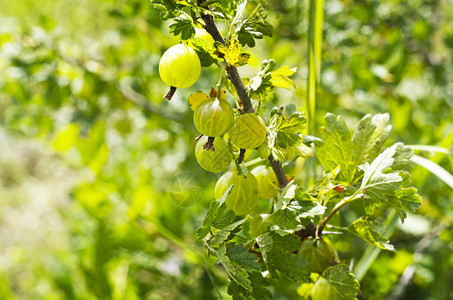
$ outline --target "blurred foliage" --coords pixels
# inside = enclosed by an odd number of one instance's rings
[[[218,77],[214,66],[204,69],[198,84],[186,90],[179,90],[171,102],[161,100],[167,89],[158,76],[158,63],[163,51],[179,41],[168,33],[168,23],[162,22],[147,1],[132,0],[36,1],[0,1],[0,126],[6,134],[1,138],[0,167],[1,222],[6,227],[0,234],[2,259],[0,266],[0,296],[5,299],[203,299],[226,298],[225,274],[205,254],[203,246],[195,241],[194,233],[211,198],[216,177],[200,168],[194,158],[196,130],[192,124],[192,113],[186,100],[191,92],[216,84]],[[393,129],[390,143],[401,141],[407,144],[453,146],[453,6],[451,0],[332,1],[326,1],[321,83],[317,115],[321,121],[327,111],[343,115],[348,123],[354,123],[365,114],[390,112]],[[398,253],[382,253],[361,282],[362,293],[369,299],[387,299],[408,265],[414,268],[413,280],[402,290],[401,299],[451,299],[453,275],[453,192],[448,186],[425,170],[414,165],[411,173],[415,185],[423,196],[423,206],[416,215],[411,215],[391,238]],[[249,66],[241,67],[241,75],[253,78],[264,58],[272,58],[280,65],[299,66],[294,79],[298,90],[280,91],[263,109],[269,109],[277,103],[293,103],[303,108],[307,75],[307,24],[308,2],[295,0],[270,0],[269,22],[275,26],[274,37],[257,41]],[[188,207],[177,206],[171,199],[167,189],[178,176],[187,173],[196,174],[205,187],[198,204]],[[359,261],[366,246],[351,235],[330,237],[342,259]],[[273,292],[276,299],[297,299],[296,287],[281,279]],[[422,153],[453,173],[453,160],[445,154]],[[349,220],[360,214],[358,206],[340,217]],[[305,176],[297,166],[293,175]]]

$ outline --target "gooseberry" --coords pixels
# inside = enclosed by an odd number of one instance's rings
[[[202,168],[210,172],[217,173],[226,170],[230,164],[232,160],[232,155],[229,149],[226,141],[222,138],[216,138],[213,143],[214,151],[206,150],[203,146],[207,143],[208,139],[207,135],[199,139],[195,148],[195,155],[198,162]]]
[[[258,182],[258,188],[260,197],[264,199],[268,199],[274,197],[278,191],[279,185],[278,179],[272,169],[265,166],[258,166],[251,171],[256,178]]]
[[[323,239],[318,239],[310,238],[304,241],[303,241],[298,251],[298,255],[304,257],[308,262],[308,268],[310,272],[315,273],[321,273],[330,266],[332,262],[334,257],[334,253],[330,245]]]
[[[257,204],[259,199],[257,187],[258,183],[254,175],[250,173],[248,174],[247,178],[245,178],[234,170],[227,172],[221,176],[217,182],[215,189],[215,197],[219,200],[231,184],[234,185],[225,202],[228,209],[232,209],[236,215],[245,215],[251,213]]]
[[[226,100],[215,98],[211,98],[204,101],[198,105],[194,113],[194,122],[195,126],[200,133],[206,136],[211,137],[219,137],[224,135],[232,125],[234,118],[233,110],[230,104]]]
[[[261,145],[264,141],[266,137],[266,127],[264,121],[260,117],[255,114],[249,113],[245,113],[235,118],[234,122],[229,132],[229,135],[233,144],[242,149],[252,149],[256,148]]]
[[[267,231],[267,230],[270,225],[270,223],[266,220],[269,216],[269,214],[259,214],[255,216],[254,216],[252,220],[250,225],[251,233],[253,236],[257,237]]]
[[[325,278],[320,277],[316,282],[313,287],[311,292],[311,296],[312,300],[336,300],[345,299],[338,292]]]
[[[194,84],[199,78],[201,70],[201,65],[199,57],[193,49],[183,44],[178,44],[169,48],[162,56],[159,65],[159,74],[164,83],[172,87],[181,88],[187,88]]]

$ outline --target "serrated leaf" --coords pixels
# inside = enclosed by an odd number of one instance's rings
[[[324,271],[322,276],[327,280],[331,287],[333,287],[341,298],[337,299],[349,300],[356,299],[360,286],[358,281],[355,279],[353,274],[349,273],[348,267],[343,264],[338,264],[340,265],[333,266]]]
[[[176,4],[174,0],[151,0],[151,3],[156,10],[160,12],[160,18],[164,20],[165,20],[179,16],[181,14],[181,10],[179,8]]]
[[[215,219],[221,219],[223,214],[231,214],[226,210],[226,206],[224,203],[226,199],[230,193],[234,185],[230,185],[220,199],[211,201],[209,208],[204,219],[201,227],[196,230],[196,235],[197,239],[201,240],[210,232],[212,224],[217,220]]]
[[[391,167],[394,161],[393,157],[399,144],[396,144],[388,148],[382,153],[370,164],[368,162],[358,167],[365,172],[362,182],[361,189],[364,190],[367,195],[384,203],[389,196],[394,195],[396,190],[400,187],[403,179],[397,172],[389,173],[384,173],[387,169]]]
[[[248,219],[245,218],[230,224],[224,227],[210,238],[210,242],[213,246],[217,246],[221,244],[228,239],[228,238],[233,230],[234,230]]]
[[[286,120],[282,118],[279,123],[277,127],[277,143],[280,147],[285,148],[291,146],[298,146],[302,144],[303,139],[301,133],[305,129],[305,125],[307,121],[305,116],[299,112],[295,112]]]
[[[293,182],[295,181],[291,181],[283,188],[279,191],[277,200],[275,206],[275,210],[279,210],[287,206],[294,197],[295,197],[297,188],[299,187]]]
[[[268,218],[269,222],[272,224],[271,229],[278,232],[284,232],[288,233],[298,229],[303,219],[307,219],[314,218],[315,216],[324,214],[326,207],[323,206],[317,203],[315,198],[312,197],[308,194],[299,191],[302,189],[300,188],[291,181],[285,188],[283,188],[279,194],[277,202],[275,206],[275,210]]]
[[[375,224],[364,219],[360,218],[352,223],[348,228],[350,232],[361,238],[366,242],[373,245],[385,250],[391,251],[395,251],[394,246],[390,244],[385,240],[381,236],[378,231],[375,230]]]
[[[275,233],[271,234],[266,233],[257,238],[258,245],[260,246],[261,253],[271,275],[274,277],[278,276],[275,270],[277,270],[294,281],[304,281],[308,280],[309,272],[307,267],[308,265],[307,261],[302,257],[296,255],[293,252],[298,250],[300,244],[300,240],[297,236],[289,235],[281,236]]]
[[[396,194],[405,209],[410,211],[414,211],[420,208],[422,201],[420,195],[417,194],[417,189],[413,187],[408,187],[410,188],[405,188],[398,190],[397,194]]]
[[[316,182],[316,184],[308,189],[307,192],[308,193],[314,197],[316,197],[319,201],[323,201],[325,198],[336,186],[333,182],[336,178],[340,171],[340,167],[338,166],[329,172],[325,172],[323,176],[320,180]]]
[[[230,259],[231,263],[235,264],[243,268],[248,272],[260,272],[261,268],[259,263],[257,262],[258,258],[255,254],[249,253],[249,249],[247,247],[240,245],[233,245],[227,248],[226,254]]]
[[[274,86],[284,88],[289,90],[291,86],[296,87],[295,83],[290,79],[288,77],[294,74],[297,70],[297,68],[289,68],[288,66],[284,66],[280,68],[273,72],[271,72],[271,77],[270,81]]]
[[[384,143],[387,139],[393,126],[388,125],[389,119],[389,114],[378,114],[373,116],[367,115],[361,119],[355,131],[352,139],[353,143],[353,158],[357,163],[358,165],[366,162],[373,161],[379,153]]]
[[[192,21],[183,17],[176,17],[178,18],[174,18],[175,23],[174,23],[169,26],[169,30],[173,35],[178,36],[180,35],[181,40],[187,40],[192,39],[195,35],[195,30]]]
[[[257,272],[249,273],[249,278],[251,282],[252,288],[252,292],[246,290],[233,281],[230,282],[227,292],[235,299],[262,299],[264,300],[272,298],[272,293],[265,287],[270,285],[268,280],[261,275],[262,274]]]
[[[225,244],[221,244],[219,248],[215,253],[220,261],[227,271],[232,280],[234,280],[237,284],[245,289],[250,292],[252,291],[252,286],[247,273],[244,269],[238,266],[234,266],[231,262],[229,258],[226,254],[226,248]]]
[[[202,67],[207,67],[211,65],[213,63],[220,60],[215,54],[215,49],[212,44],[205,40],[201,38],[192,38],[189,43],[191,46],[196,52],[199,57],[201,64]]]
[[[397,143],[388,148],[375,159],[371,164],[366,163],[358,167],[364,171],[361,188],[366,196],[365,203],[365,207],[367,214],[371,214],[373,210],[380,203],[387,203],[396,209],[402,221],[406,218],[405,210],[411,210],[419,208],[421,201],[420,196],[416,194],[416,190],[412,188],[404,188],[409,182],[409,174],[406,172],[394,170],[395,157],[401,161],[401,155],[397,155],[397,149],[402,149],[402,143]]]
[[[226,210],[222,213],[218,213],[215,218],[211,226],[218,229],[221,229],[227,226],[233,222],[235,220],[236,216],[233,211],[229,209],[230,210]]]
[[[379,153],[391,130],[391,125],[388,125],[389,118],[389,114],[377,114],[373,116],[367,115],[360,120],[357,126],[352,139],[353,147],[353,160],[357,162],[357,165],[373,160]]]
[[[209,99],[208,95],[205,93],[201,91],[197,91],[196,93],[190,95],[188,99],[192,111],[195,111],[199,104],[204,101]]]
[[[239,42],[244,46],[254,47],[255,43],[254,39],[261,39],[265,36],[273,36],[273,26],[268,22],[265,19],[267,15],[267,8],[260,3],[255,10],[251,14],[245,21],[243,16],[244,10],[238,10],[238,11],[233,22],[233,27],[238,36]],[[241,0],[240,4],[243,2]]]
[[[275,269],[284,274],[291,279],[295,281],[307,281],[309,274],[308,267],[308,263],[304,258],[297,255],[291,252],[297,251],[300,245],[300,239],[293,235],[287,235],[282,237],[278,235],[272,235],[273,245],[272,249],[268,253],[268,263],[274,267]]]
[[[394,170],[399,170],[407,166],[410,160],[410,159],[413,155],[413,149],[410,148],[405,146],[401,143],[399,143],[396,149],[394,156],[393,155],[394,161],[392,168]]]
[[[322,131],[321,136],[323,143],[319,143],[315,144],[316,154],[320,162],[326,171],[332,170],[338,166],[340,166],[339,180],[348,181],[349,183],[355,172],[356,165],[352,160],[352,147],[351,136],[345,123],[341,116],[336,117],[335,115],[328,113],[325,118],[325,126]]]

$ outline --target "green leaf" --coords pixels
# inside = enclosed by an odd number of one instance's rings
[[[389,114],[378,114],[373,116],[367,115],[360,120],[357,126],[352,139],[353,147],[353,151],[352,159],[359,165],[371,161],[376,158],[388,136],[391,130],[391,125],[388,125],[389,118]]]
[[[289,90],[291,86],[296,87],[295,83],[290,79],[288,77],[294,74],[297,70],[297,68],[289,68],[288,66],[284,66],[280,68],[273,72],[271,72],[271,76],[270,81],[274,86],[284,88]]]
[[[338,264],[340,265],[333,266],[324,271],[322,275],[337,292],[340,297],[342,297],[338,299],[350,300],[348,299],[356,299],[360,286],[358,281],[354,279],[354,275],[350,273],[347,266],[343,264]]]
[[[231,215],[231,210],[226,210],[226,206],[224,203],[226,199],[230,193],[233,187],[231,184],[219,200],[215,200],[211,201],[209,208],[204,219],[201,227],[196,230],[196,235],[197,239],[201,240],[209,233],[213,224],[216,224],[216,228],[223,228],[220,226],[224,224],[226,225],[232,222],[223,222],[222,220],[226,220],[229,218],[228,215]]]
[[[237,12],[233,21],[233,26],[234,30],[238,37],[239,42],[244,46],[255,47],[255,39],[261,39],[265,36],[272,37],[273,33],[273,26],[265,20],[267,16],[267,11],[266,7],[259,3],[255,10],[254,10],[246,20],[244,20],[243,15],[245,6],[244,1],[239,1],[238,8]]]
[[[232,231],[242,224],[248,219],[246,218],[240,220],[230,224],[224,227],[218,232],[211,237],[209,241],[213,246],[218,246],[228,239]]]
[[[360,218],[352,223],[348,228],[349,231],[354,234],[361,238],[366,242],[370,244],[374,245],[384,250],[395,251],[394,246],[390,244],[385,240],[381,236],[378,231],[375,230],[376,225],[370,221]]]
[[[302,144],[302,137],[301,132],[305,129],[305,125],[307,121],[306,117],[300,112],[294,112],[288,120],[282,119],[280,123],[277,128],[277,143],[280,147],[285,148],[291,146],[298,146]]]
[[[219,60],[219,58],[214,54],[215,49],[212,44],[205,40],[200,38],[193,38],[190,42],[190,43],[192,47],[196,52],[200,59],[201,64],[203,67],[207,67],[211,65],[213,63]]]
[[[236,216],[232,210],[230,209],[226,210],[226,207],[221,207],[224,209],[219,210],[219,212],[215,217],[214,221],[212,222],[211,226],[215,228],[220,229],[224,228],[230,224],[235,220]]]
[[[344,181],[351,182],[355,172],[356,166],[352,156],[352,145],[351,136],[345,123],[341,116],[336,117],[335,115],[328,113],[325,117],[325,126],[322,131],[321,136],[323,143],[319,143],[315,144],[316,154],[320,162],[326,171],[330,171],[334,169],[338,166],[340,166],[339,179]]]
[[[266,234],[260,235],[257,240],[266,265],[272,276],[278,278],[275,270],[277,270],[292,280],[297,281],[304,281],[308,280],[309,272],[307,267],[308,263],[304,258],[292,253],[297,251],[300,245],[300,238],[294,235],[289,235],[281,236],[274,233],[272,234]]]
[[[230,282],[227,292],[235,299],[262,299],[264,300],[272,298],[272,293],[265,287],[270,285],[269,281],[261,275],[262,274],[257,272],[249,273],[249,278],[251,282],[252,288],[252,292],[248,291],[233,281]]]
[[[186,18],[180,17],[176,17],[178,18],[174,18],[175,23],[174,23],[169,26],[169,32],[176,36],[181,35],[181,40],[188,40],[194,37],[195,35],[195,30],[192,22],[193,21]]]
[[[403,149],[401,142],[395,144],[388,148],[375,159],[371,164],[366,163],[358,167],[365,172],[362,181],[361,189],[366,197],[365,202],[365,209],[367,214],[371,214],[374,208],[381,203],[387,203],[397,210],[402,221],[406,218],[406,214],[405,210],[413,210],[419,208],[421,203],[421,198],[416,193],[416,189],[412,188],[405,188],[409,183],[409,173],[401,171],[396,171],[394,166],[400,164],[402,160],[406,160],[406,155],[399,154],[398,149]]]
[[[318,199],[318,201],[323,201],[325,198],[336,186],[333,182],[339,173],[340,171],[340,167],[338,166],[329,172],[324,173],[323,177],[318,181],[317,181],[315,185],[311,187],[307,190],[307,193],[314,197]]]
[[[400,201],[401,201],[402,205],[406,210],[410,211],[414,211],[420,208],[422,201],[420,195],[417,194],[417,189],[413,187],[408,187],[410,188],[404,188],[397,191],[397,196]]]
[[[244,268],[239,267],[232,264],[229,258],[226,254],[226,247],[223,243],[215,253],[220,261],[227,271],[232,280],[234,280],[238,285],[242,287],[247,291],[252,292],[252,287],[251,282],[248,278],[248,275]]]
[[[309,194],[301,192],[301,188],[296,186],[293,182],[290,182],[280,193],[275,207],[277,208],[268,218],[269,222],[272,224],[271,229],[280,233],[281,234],[292,232],[300,228],[301,222],[305,219],[311,219],[318,215],[323,215],[326,208],[315,201],[317,200],[309,195]]]
[[[296,68],[291,69],[287,66],[284,66],[279,69],[274,71],[276,64],[274,60],[270,59],[271,60],[263,60],[260,71],[257,75],[250,80],[246,85],[247,92],[250,97],[263,103],[264,103],[271,99],[274,92],[274,87],[283,87],[288,89],[291,86],[295,86],[293,82],[287,77],[291,75],[295,72]]]
[[[160,12],[160,18],[164,20],[165,20],[179,16],[181,13],[180,7],[178,6],[174,0],[151,0],[151,3],[156,10]]]
[[[229,258],[232,264],[238,265],[243,268],[248,272],[260,272],[261,268],[259,263],[257,262],[258,258],[255,254],[249,253],[249,249],[247,247],[240,245],[232,245],[227,248],[226,254]]]
[[[394,144],[393,146],[388,148],[382,153],[370,164],[368,162],[358,167],[365,172],[362,182],[361,189],[365,191],[365,194],[372,198],[381,202],[386,202],[389,196],[393,196],[400,186],[403,179],[397,172],[389,173],[384,172],[393,165],[394,159],[393,157],[399,144]]]

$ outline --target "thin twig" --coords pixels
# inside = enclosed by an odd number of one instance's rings
[[[133,89],[127,83],[121,83],[118,85],[118,89],[122,94],[125,98],[131,101],[140,107],[141,107],[147,111],[154,114],[170,120],[180,122],[183,118],[177,114],[171,113],[160,108],[152,104],[145,96],[139,93]]]

